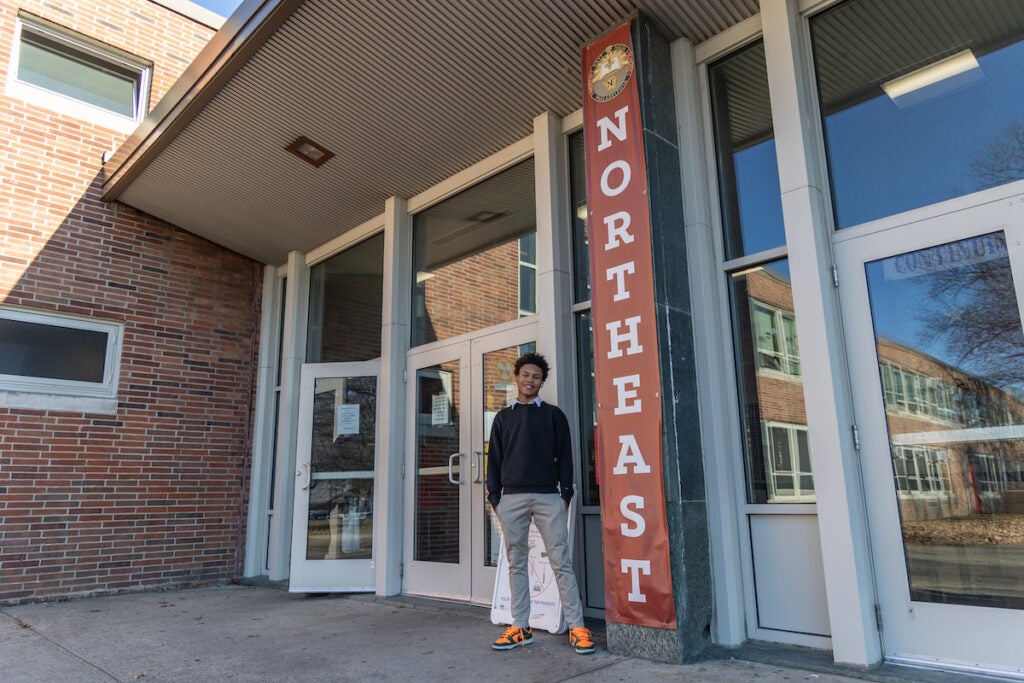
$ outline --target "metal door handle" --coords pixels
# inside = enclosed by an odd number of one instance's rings
[[[473,451],[474,458],[472,466],[475,471],[473,482],[476,483],[482,483],[482,478],[483,453],[480,451]]]
[[[459,478],[457,481],[454,477],[453,465],[455,458],[465,457],[465,454],[461,453],[454,453],[449,457],[448,470],[448,477],[451,484],[460,485],[464,483],[462,480],[462,471],[460,466]]]

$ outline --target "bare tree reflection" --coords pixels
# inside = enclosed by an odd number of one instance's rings
[[[968,256],[951,265],[935,268],[920,278],[927,296],[915,318],[919,321],[918,342],[925,347],[941,343],[945,352],[943,360],[953,366],[969,372],[992,386],[1021,395],[1024,384],[1024,337],[1003,233],[995,233],[978,238],[986,241],[986,255],[972,260],[969,256],[977,251],[968,247]],[[965,241],[948,246],[952,254]],[[1005,255],[997,258],[989,257],[993,250]]]
[[[983,147],[970,166],[971,175],[976,179],[978,191],[1024,178],[1024,123],[1019,119],[1008,124]]]

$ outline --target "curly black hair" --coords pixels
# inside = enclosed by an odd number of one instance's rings
[[[517,359],[514,366],[515,375],[518,376],[523,365],[529,364],[534,365],[540,368],[542,373],[542,381],[546,381],[549,373],[549,366],[544,356],[533,352],[524,354]]]

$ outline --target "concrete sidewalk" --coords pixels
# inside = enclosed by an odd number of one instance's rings
[[[6,682],[211,681],[517,681],[699,681],[704,682],[735,681],[836,683],[855,680],[838,672],[806,670],[739,659],[728,655],[692,665],[665,665],[608,653],[600,636],[597,654],[578,656],[569,647],[565,636],[536,631],[533,645],[506,652],[493,651],[489,644],[500,632],[483,609],[432,601],[334,595],[318,597],[298,596],[273,587],[225,586],[82,599],[62,602],[0,607],[0,679]]]

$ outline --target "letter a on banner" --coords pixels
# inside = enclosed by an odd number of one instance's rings
[[[583,49],[585,148],[590,249],[597,413],[597,441],[605,567],[607,621],[670,629],[676,627],[663,482],[661,393],[653,277],[650,207],[639,95],[629,21]]]

